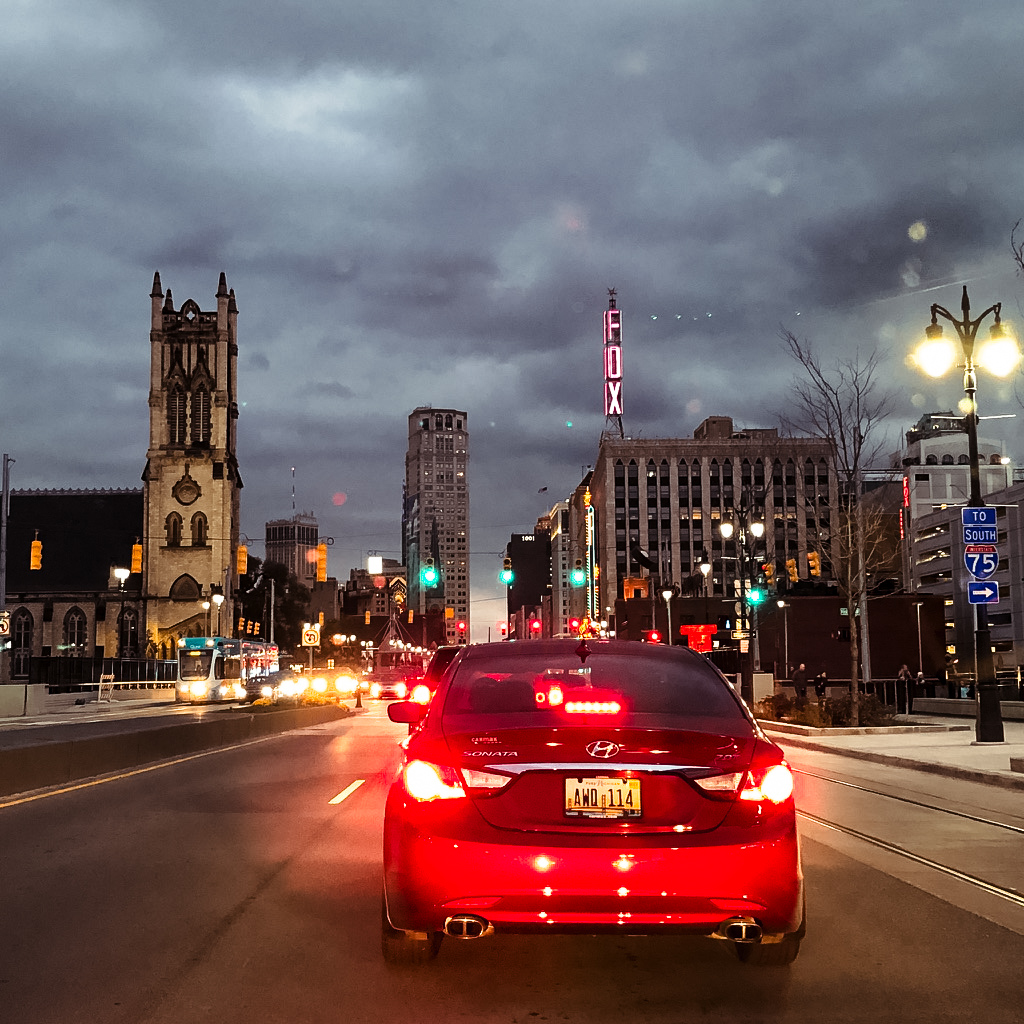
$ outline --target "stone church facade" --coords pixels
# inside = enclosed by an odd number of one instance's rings
[[[228,290],[224,273],[220,275],[215,311],[204,311],[190,298],[175,310],[170,288],[164,294],[158,272],[153,281],[150,340],[149,445],[144,473],[144,541],[143,598],[149,635],[172,658],[177,637],[219,631],[226,636],[234,633],[235,552],[239,541],[241,479],[236,456],[237,416],[237,308],[233,290]],[[224,604],[208,611],[202,607],[219,588]]]

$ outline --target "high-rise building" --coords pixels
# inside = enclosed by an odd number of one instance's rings
[[[470,634],[469,605],[469,496],[467,474],[469,439],[466,412],[457,410],[419,407],[409,415],[402,523],[402,555],[409,574],[409,609],[420,614],[444,609],[446,642],[452,644],[468,641]]]
[[[283,564],[305,585],[310,586],[316,580],[318,535],[318,522],[312,513],[296,513],[291,519],[270,521],[265,524],[265,548],[266,560]]]

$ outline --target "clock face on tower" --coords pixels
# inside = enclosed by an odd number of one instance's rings
[[[189,468],[186,464],[184,475],[174,484],[171,494],[180,505],[187,506],[195,502],[201,495],[201,490],[199,486],[189,473]]]

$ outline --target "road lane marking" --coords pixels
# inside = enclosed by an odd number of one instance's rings
[[[334,805],[339,804],[359,788],[366,781],[363,779],[359,779],[350,784],[348,787],[329,801],[329,805]]]

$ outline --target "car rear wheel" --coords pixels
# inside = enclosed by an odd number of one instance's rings
[[[441,932],[425,933],[412,932],[396,929],[390,924],[387,914],[386,900],[382,893],[381,938],[381,946],[384,959],[389,964],[406,966],[426,964],[436,958],[443,937]]]

